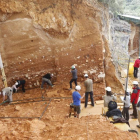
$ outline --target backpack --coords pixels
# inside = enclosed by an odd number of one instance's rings
[[[114,101],[110,101],[108,105],[108,110],[110,111],[114,109],[117,109],[117,103]]]

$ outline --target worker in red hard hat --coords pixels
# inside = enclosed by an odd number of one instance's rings
[[[139,78],[137,76],[139,65],[140,67],[140,55],[139,58],[135,60],[134,67],[134,73],[133,73],[135,78]]]
[[[131,101],[133,109],[133,114],[130,115],[133,116],[135,117],[133,118],[137,118],[137,111],[136,106],[138,102],[140,89],[138,86],[138,82],[137,81],[133,81],[133,86],[134,84],[133,91],[131,97]]]

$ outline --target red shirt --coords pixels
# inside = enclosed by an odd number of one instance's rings
[[[137,104],[139,98],[139,94],[140,90],[139,87],[137,88],[133,88],[133,92],[131,96],[131,103],[134,101],[135,104]]]
[[[134,67],[140,68],[139,67],[140,63],[140,59],[136,59],[138,60],[135,60]]]

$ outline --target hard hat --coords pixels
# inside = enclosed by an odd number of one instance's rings
[[[71,68],[71,69],[75,69],[75,68],[74,64]]]
[[[127,88],[126,92],[130,92],[130,90],[131,89]]]
[[[88,74],[85,74],[84,77],[88,77]]]
[[[81,87],[78,85],[74,88],[79,91],[81,90]]]
[[[18,85],[18,82],[16,82],[15,85]]]
[[[138,85],[138,82],[137,81],[133,81],[133,85]]]
[[[106,87],[105,90],[107,91],[111,91],[111,87]]]

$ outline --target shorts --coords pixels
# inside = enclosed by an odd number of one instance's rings
[[[74,111],[78,113],[76,114],[80,114],[80,105],[78,106],[74,105]]]

